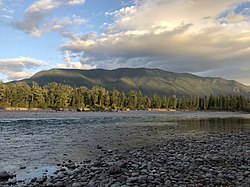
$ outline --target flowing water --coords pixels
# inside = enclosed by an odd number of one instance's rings
[[[37,111],[0,111],[0,169],[18,173],[18,176],[28,178],[45,171],[49,172],[53,172],[56,165],[62,161],[70,159],[74,161],[80,161],[98,156],[101,152],[97,147],[102,147],[107,150],[130,148],[151,145],[155,145],[167,139],[174,138],[185,135],[200,134],[204,132],[222,132],[229,133],[250,130],[250,114],[219,112],[168,112],[146,111],[114,112],[75,112]],[[19,170],[23,166],[27,168]],[[29,172],[33,173],[29,177]]]

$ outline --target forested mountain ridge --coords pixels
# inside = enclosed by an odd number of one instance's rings
[[[62,69],[53,69],[39,72],[30,78],[22,80],[31,85],[33,81],[38,83],[40,85],[44,85],[51,82],[55,82],[78,87],[83,86],[90,88],[94,86],[100,86],[105,88],[108,90],[112,90],[115,86],[116,90],[128,92],[131,90],[140,90],[143,94],[148,95],[158,94],[159,95],[172,95],[174,94],[178,96],[199,96],[212,95],[216,96],[221,95],[241,95],[249,97],[250,95],[250,87],[233,80],[228,80],[221,78],[201,77],[187,73],[174,73],[158,69],[136,68],[120,68],[113,70],[96,69],[90,70]]]

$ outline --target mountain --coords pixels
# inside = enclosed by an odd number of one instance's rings
[[[174,73],[158,69],[136,68],[119,68],[121,69],[109,70],[99,69],[87,70],[65,69],[53,69],[39,72],[30,78],[22,80],[30,84],[34,81],[40,85],[44,85],[51,82],[61,83],[73,86],[85,86],[90,88],[96,85],[104,87],[109,90],[113,90],[113,87],[121,91],[122,90],[126,92],[130,90],[141,90],[143,94],[151,95],[155,93],[162,95],[171,95],[175,94],[178,96],[192,96],[197,95],[201,96],[208,95],[228,95],[232,94],[243,95],[249,97],[250,95],[250,87],[233,80],[226,80],[222,78],[201,77],[187,73]]]

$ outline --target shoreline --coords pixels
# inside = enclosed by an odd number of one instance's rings
[[[105,150],[101,147],[98,148],[104,153],[94,160],[88,160],[76,162],[69,160],[58,165],[57,171],[51,176],[46,175],[34,178],[26,183],[19,181],[18,186],[52,186],[50,187],[70,186],[74,187],[87,186],[91,187],[98,186],[126,187],[131,186],[162,186],[166,187],[171,186],[246,186],[249,184],[250,170],[250,149],[249,132],[229,133],[223,133],[207,132],[204,137],[186,136],[168,140],[155,146],[147,146],[139,148],[120,150]],[[0,182],[2,186],[10,184],[16,184],[15,177],[6,182]]]
[[[166,112],[227,112],[238,113],[236,112],[250,114],[249,112],[238,110],[240,111],[236,111],[218,110],[186,110],[168,109],[163,109],[159,108],[159,109],[154,108],[140,109],[131,109],[127,108],[121,109],[98,109],[89,108],[77,109],[59,108],[44,108],[46,109],[40,108],[31,108],[13,107],[0,107],[0,111],[46,111],[69,112],[114,112],[133,111],[147,111]]]
[[[59,108],[44,108],[46,109],[40,108],[32,108],[14,107],[0,107],[0,110],[7,111],[65,111],[82,112],[110,112],[127,111],[133,111],[133,110],[128,108],[120,109],[101,109],[87,108],[77,109]],[[153,109],[149,108],[147,109],[142,109],[140,110],[136,109],[136,111],[168,111],[172,112],[177,111],[188,111],[190,110],[185,110],[167,109]]]

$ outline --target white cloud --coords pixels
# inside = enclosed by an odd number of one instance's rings
[[[62,68],[78,69],[95,69],[96,67],[97,66],[92,66],[88,64],[85,64],[83,59],[81,62],[73,62],[71,61],[71,57],[75,57],[75,54],[71,55],[67,50],[66,53],[66,54],[64,58],[65,64],[57,64],[57,67]]]
[[[53,18],[49,20],[45,20],[43,24],[38,27],[22,27],[23,31],[30,34],[34,36],[40,36],[46,33],[53,31],[60,31],[66,28],[67,27],[75,27],[82,24],[86,23],[86,20],[79,17],[79,16],[74,15],[70,17]],[[23,24],[22,26],[24,26]]]
[[[229,79],[229,75],[225,73],[228,68],[225,67],[236,64],[240,67],[250,67],[249,61],[250,57],[250,28],[249,15],[234,11],[246,0],[219,0],[153,0],[143,0],[135,2],[133,6],[127,7],[111,12],[107,12],[105,16],[114,16],[114,22],[108,27],[106,31],[96,36],[82,38],[77,35],[71,35],[65,43],[61,45],[62,50],[67,50],[80,53],[86,57],[96,59],[96,63],[97,67],[103,66],[103,62],[107,63],[106,66],[114,65],[114,67],[121,66],[133,66],[132,62],[138,66],[157,67],[174,71],[187,71],[195,73],[207,72],[218,68],[222,74],[220,76],[224,75]],[[241,74],[239,68],[237,73]],[[116,61],[115,66],[112,62]]]
[[[237,14],[233,12],[231,12],[231,13],[227,15],[227,16],[222,19],[224,21],[227,23],[235,24],[236,23],[244,22],[249,20],[249,17],[241,14]]]
[[[8,79],[11,80],[19,80],[23,79],[28,78],[34,75],[34,73],[26,72],[10,72],[8,75]]]
[[[13,6],[17,3],[12,1],[12,7],[10,4],[10,0],[0,0],[0,14],[13,14],[14,12]]]
[[[29,70],[28,69],[34,68],[47,65],[47,63],[43,61],[27,57],[21,57],[17,58],[13,58],[9,59],[10,58],[4,59],[0,59],[0,68],[1,66],[0,73],[1,73],[7,76],[9,81],[10,80],[26,78],[32,75],[32,73],[27,71]]]
[[[75,5],[84,4],[85,0],[39,0],[37,1],[36,1],[27,8],[26,12],[47,12],[60,7],[60,6],[71,5]]]
[[[38,0],[40,1],[36,1],[29,6],[25,11],[24,20],[22,21],[16,22],[15,21],[14,26],[19,29],[26,33],[30,34],[34,36],[41,36],[41,35],[51,31],[55,31],[62,30],[66,27],[74,25],[80,25],[86,23],[86,20],[85,20],[78,16],[74,15],[72,17],[52,18],[47,18],[48,15],[54,10],[63,6],[70,6],[83,4],[86,1],[82,0]]]
[[[68,5],[77,5],[82,4],[86,1],[84,0],[69,0],[68,3]]]
[[[8,24],[12,22],[14,18],[12,16],[6,15],[0,15],[0,22],[3,21],[4,23],[8,23]]]

